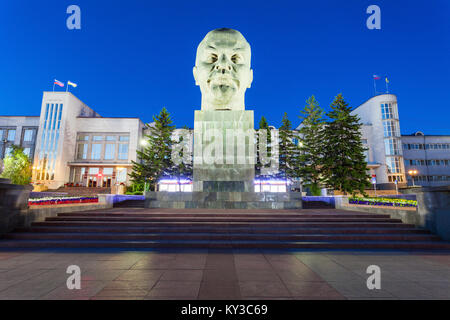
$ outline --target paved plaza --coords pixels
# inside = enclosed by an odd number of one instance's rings
[[[344,251],[311,251],[211,250],[152,250],[128,251],[102,249],[98,250],[65,250],[0,251],[0,299],[196,299],[334,299],[450,299],[450,252]],[[365,271],[370,264],[381,267],[381,289],[368,290],[366,283],[368,276]],[[68,290],[66,283],[69,274],[65,272],[69,265],[78,265],[81,270],[81,290]]]

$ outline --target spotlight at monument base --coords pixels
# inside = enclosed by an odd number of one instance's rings
[[[264,184],[273,185],[281,185],[292,184],[292,182],[288,180],[280,180],[270,179],[268,180],[254,180],[254,184],[256,185],[256,184],[260,185],[258,184],[266,185]]]
[[[188,179],[161,179],[159,182],[159,184],[192,184],[192,181]]]

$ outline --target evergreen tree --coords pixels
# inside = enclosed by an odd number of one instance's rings
[[[1,178],[5,178],[10,180],[12,184],[24,185],[28,185],[31,181],[32,175],[31,162],[28,156],[23,152],[23,148],[12,144],[12,150],[10,154],[3,160],[4,169],[0,176]]]
[[[324,175],[326,185],[334,189],[342,191],[345,194],[350,193],[354,194],[356,190],[364,194],[364,189],[370,186],[369,179],[367,172],[367,165],[364,154],[364,148],[361,139],[361,124],[358,115],[351,115],[351,109],[344,100],[342,94],[338,94],[335,98],[331,105],[331,111],[326,114],[330,120],[327,124],[324,130],[324,141],[323,164],[322,171]]]
[[[170,117],[170,115],[164,107],[157,116],[153,116],[154,125],[146,124],[149,134],[144,136],[147,142],[142,151],[137,151],[139,162],[132,161],[133,165],[132,172],[130,176],[133,183],[138,183],[142,184],[147,181],[153,185],[154,185],[154,190],[157,191],[157,183],[161,177],[172,174],[173,168],[173,164],[171,160],[171,154],[173,142],[172,139],[172,134],[175,128]]]
[[[282,119],[282,125],[279,129],[279,168],[280,172],[279,176],[288,180],[292,180],[299,177],[299,149],[294,140],[296,137],[292,129],[290,120],[289,120],[286,112],[285,112]]]
[[[306,101],[306,105],[301,112],[300,119],[303,119],[299,132],[301,138],[299,146],[300,150],[300,164],[299,171],[304,185],[309,187],[313,195],[320,195],[320,186],[322,179],[321,170],[323,157],[322,156],[324,144],[324,112],[313,95]]]

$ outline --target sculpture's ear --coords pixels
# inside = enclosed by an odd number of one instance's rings
[[[253,80],[253,69],[250,69],[249,82],[247,88],[251,88],[251,84]]]
[[[197,68],[195,65],[193,68],[193,74],[195,81],[195,83],[198,87],[199,85],[197,77]]]

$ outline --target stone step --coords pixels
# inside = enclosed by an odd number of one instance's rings
[[[107,240],[124,241],[167,240],[218,240],[241,241],[305,241],[309,242],[332,241],[439,241],[439,237],[432,235],[408,234],[374,234],[370,235],[364,234],[311,234],[307,235],[297,234],[267,234],[245,233],[215,233],[183,233],[179,232],[167,233],[17,233],[15,232],[4,235],[4,239],[25,240]]]
[[[426,250],[431,250],[450,249],[450,243],[438,241],[416,241],[412,242],[400,241],[329,241],[312,242],[302,241],[233,241],[225,240],[193,241],[181,241],[175,240],[153,241],[123,241],[113,240],[109,241],[89,240],[7,240],[5,241],[0,241],[0,248],[257,248],[278,249],[282,248],[301,249],[377,249]]]
[[[145,221],[91,221],[87,220],[83,221],[63,221],[57,220],[55,221],[50,221],[36,222],[32,223],[32,226],[79,226],[77,227],[90,226],[139,227],[150,227],[154,226],[163,227],[171,227],[175,226],[180,227],[201,226],[206,227],[264,227],[268,228],[287,227],[321,227],[325,228],[342,227],[365,228],[377,228],[381,227],[386,228],[413,228],[415,225],[392,222],[353,222],[349,221],[333,222],[260,222],[191,222],[161,222],[155,221],[151,222]]]
[[[63,233],[82,233],[86,232],[99,233],[171,233],[179,232],[184,233],[227,233],[231,232],[240,233],[251,233],[264,234],[268,233],[305,234],[381,234],[385,233],[406,234],[430,234],[429,230],[414,228],[359,228],[341,227],[329,228],[317,227],[313,228],[305,227],[296,228],[284,227],[280,228],[254,227],[219,227],[203,226],[181,227],[174,226],[168,227],[142,227],[138,226],[134,227],[96,226],[95,227],[85,226],[80,227],[78,226],[73,227],[62,225],[60,226],[37,226],[26,228],[17,228],[15,232],[54,233],[58,232]]]
[[[345,214],[337,213],[326,213],[322,212],[318,213],[296,213],[286,214],[282,213],[278,214],[268,213],[261,214],[253,213],[248,214],[242,213],[222,213],[218,214],[210,213],[161,213],[157,212],[153,213],[125,212],[120,211],[120,212],[84,212],[59,213],[57,217],[82,217],[86,216],[91,217],[143,217],[166,218],[265,218],[274,218],[278,219],[285,218],[360,218],[382,218],[386,219],[391,217],[387,214],[352,213]]]
[[[221,222],[225,222],[229,223],[238,222],[267,223],[284,223],[286,224],[300,222],[374,222],[397,223],[401,222],[401,219],[385,218],[357,218],[339,217],[335,218],[323,217],[314,217],[278,218],[252,218],[230,217],[154,217],[148,216],[144,217],[128,216],[99,216],[94,215],[90,216],[66,216],[48,217],[45,221],[101,221],[108,222],[121,221],[125,222],[129,221],[138,222],[187,222],[191,223],[204,222],[210,223]]]

